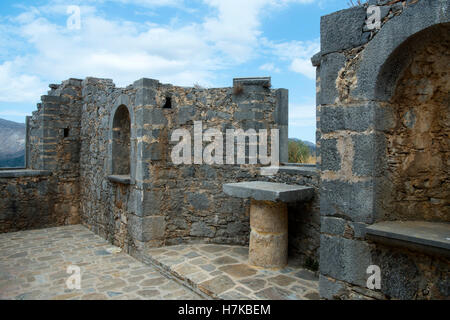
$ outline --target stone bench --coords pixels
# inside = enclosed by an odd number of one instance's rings
[[[410,250],[423,252],[427,254],[437,254],[435,255],[450,257],[450,223],[440,222],[412,221],[384,221],[366,227],[366,237],[374,242],[378,242],[387,245],[405,247]]]
[[[266,268],[281,268],[287,265],[288,259],[288,214],[287,203],[292,202],[309,201],[314,195],[314,189],[310,187],[278,183],[262,182],[254,181],[256,182],[246,182],[226,184],[223,187],[224,193],[231,196],[251,199],[250,216],[250,224],[251,228],[249,252],[249,263],[254,266]]]

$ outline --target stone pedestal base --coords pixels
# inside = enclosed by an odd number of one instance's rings
[[[282,268],[286,266],[288,261],[288,212],[286,203],[252,200],[250,211],[250,223],[251,229],[249,255],[249,263],[254,266],[266,268]]]

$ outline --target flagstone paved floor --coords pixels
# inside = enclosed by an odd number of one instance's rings
[[[200,293],[204,293],[216,299],[233,300],[314,300],[319,299],[318,288],[318,279],[314,273],[299,266],[294,261],[290,261],[288,266],[281,270],[266,270],[248,265],[248,247],[210,244],[205,245],[181,245],[147,250],[144,261],[158,265],[161,269],[175,276],[186,283]]]
[[[0,234],[0,299],[23,299],[27,300],[46,299],[84,299],[96,300],[115,299],[151,300],[158,299],[197,300],[201,297],[177,282],[164,276],[153,267],[143,264],[110,244],[81,225],[71,226],[3,234]],[[74,265],[81,267],[81,290],[69,290],[66,285],[66,281],[71,276],[67,272],[67,266]]]
[[[297,300],[318,299],[318,279],[313,273],[298,266],[292,261],[287,268],[280,270],[263,270],[247,265],[248,248],[239,246],[198,244],[173,246],[150,250],[144,254],[142,263],[113,246],[81,225],[69,226],[4,234],[0,234],[0,299],[23,299],[27,300],[50,299],[100,300],[104,299],[139,300],[198,300],[206,297],[210,298],[230,300],[250,299],[263,300],[293,299]],[[78,266],[81,270],[81,289],[68,289],[66,282],[71,275],[67,273],[68,266]]]

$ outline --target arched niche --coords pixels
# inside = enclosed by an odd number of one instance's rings
[[[124,105],[120,105],[115,111],[112,124],[112,172],[113,175],[130,176],[131,172],[131,120],[128,108]]]
[[[377,220],[417,220],[439,222],[450,222],[450,91],[450,23],[442,23],[425,29],[410,37],[395,49],[380,69],[376,84],[375,96],[379,98],[380,106],[376,127],[383,139],[384,147],[379,159],[382,170],[380,176],[376,178],[376,188]]]

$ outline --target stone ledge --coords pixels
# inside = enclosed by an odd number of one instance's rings
[[[256,85],[270,88],[271,86],[271,77],[256,77],[252,78],[234,78],[233,81],[233,86],[235,86],[239,84],[244,86],[251,85]]]
[[[439,223],[419,221],[391,221],[387,222],[382,222],[371,225],[366,228],[366,236],[371,240],[389,245],[402,246],[408,247],[410,249],[423,251],[427,253],[435,253],[444,254],[450,257],[450,223]]]
[[[114,183],[124,184],[129,185],[131,184],[131,179],[130,175],[110,175],[109,177],[108,175],[108,180]]]
[[[281,162],[282,165],[285,166],[303,167],[310,168],[317,168],[317,165],[315,164],[298,163],[285,162]]]
[[[52,175],[52,171],[40,170],[19,169],[15,169],[17,170],[0,170],[0,178],[12,178],[25,177],[44,176],[48,176]]]
[[[277,183],[253,181],[254,182],[245,182],[226,184],[223,187],[223,191],[228,195],[241,198],[251,198],[258,201],[287,202],[309,201],[314,195],[314,188],[302,186]]]
[[[291,164],[279,167],[279,171],[283,173],[290,174],[294,174],[308,176],[317,176],[318,172],[315,166],[305,166],[294,164]]]

